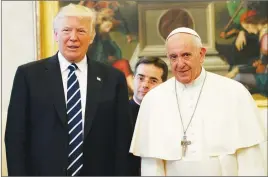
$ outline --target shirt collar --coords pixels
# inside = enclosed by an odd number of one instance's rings
[[[134,95],[133,98],[134,102],[138,105],[140,105],[140,104],[136,99]]]
[[[67,70],[68,70],[68,66],[72,63],[70,62],[59,52],[58,53],[58,57],[60,66],[61,72],[63,72]],[[76,63],[75,63],[80,71],[82,72],[86,71],[87,67],[87,59],[86,54],[85,56],[80,62]]]

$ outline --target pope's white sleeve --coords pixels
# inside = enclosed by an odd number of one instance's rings
[[[265,174],[264,160],[259,145],[255,145],[247,148],[239,149],[236,154],[237,154],[238,172],[238,176],[267,176],[267,174]]]
[[[142,158],[141,161],[141,176],[165,176],[165,168],[164,161],[160,159],[152,158]]]
[[[221,166],[222,176],[236,176],[238,175],[238,171],[237,162],[236,154],[226,154],[228,155],[223,155],[219,156],[219,158]]]

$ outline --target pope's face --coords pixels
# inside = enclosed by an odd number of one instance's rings
[[[179,33],[174,35],[169,38],[166,44],[167,56],[170,60],[171,68],[173,74],[178,81],[184,84],[186,84],[190,83],[197,78],[200,74],[206,51],[206,49],[198,46],[193,36],[189,34],[183,33]]]

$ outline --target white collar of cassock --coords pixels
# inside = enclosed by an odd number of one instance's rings
[[[188,84],[184,84],[178,81],[176,81],[177,86],[177,90],[180,91],[180,92],[185,90],[186,89],[190,89],[192,88],[201,86],[205,78],[205,72],[206,72],[204,68],[202,67],[200,75],[192,82]]]
[[[140,104],[136,99],[134,95],[133,98],[134,102],[138,105],[140,105]]]

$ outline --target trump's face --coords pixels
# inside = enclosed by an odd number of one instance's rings
[[[176,79],[180,82],[184,84],[186,84],[190,83],[197,78],[200,74],[206,51],[206,49],[201,47],[198,47],[197,43],[192,35],[184,33],[179,33],[170,37],[166,43],[167,55],[170,61],[172,72]]]
[[[58,43],[59,49],[59,50],[66,59],[71,62],[78,62],[82,60],[86,54],[89,45],[92,43],[95,36],[95,30],[93,29],[89,19],[85,18],[73,17],[66,17],[59,19],[57,22],[57,27],[54,32],[55,38]]]

